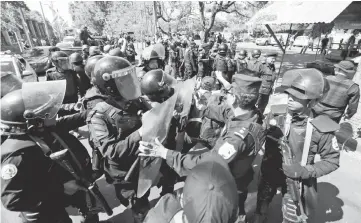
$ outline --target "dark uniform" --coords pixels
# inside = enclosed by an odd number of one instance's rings
[[[210,76],[211,72],[211,68],[212,69],[210,65],[210,61],[205,50],[203,48],[201,49],[200,50],[198,56],[198,72],[197,76],[198,78],[202,78],[206,76]]]
[[[259,93],[259,95],[257,103],[258,108],[263,115],[263,113],[269,101],[270,93],[271,95],[273,87],[276,77],[274,64],[271,64],[266,62],[261,68],[262,69],[261,76],[262,80],[262,84]],[[278,53],[269,53],[265,55],[268,57],[276,57]]]
[[[247,197],[247,188],[253,177],[252,163],[263,143],[265,134],[262,125],[261,127],[262,120],[260,115],[256,108],[244,114],[237,116],[234,115],[233,111],[227,104],[222,105],[210,106],[204,110],[204,116],[217,121],[225,123],[225,127],[215,145],[211,151],[199,155],[187,154],[183,154],[173,151],[168,151],[166,160],[169,166],[182,176],[186,174],[188,170],[193,169],[196,165],[214,154],[218,154],[224,158],[229,165],[232,174],[236,181],[239,198],[239,215],[245,218],[245,209],[244,205]],[[237,91],[254,93],[258,92],[261,82],[259,78],[248,77],[244,75],[237,75],[235,79],[235,83]]]
[[[246,67],[247,69],[247,61],[246,59],[247,55],[247,51],[243,50],[242,50],[238,53],[238,57],[237,55],[235,59],[236,68],[236,72],[238,73],[242,73],[242,72]]]
[[[227,164],[218,154],[213,154],[205,159],[193,168],[187,174],[188,177],[183,188],[183,193],[178,192],[179,196],[168,194],[162,197],[158,202],[153,209],[150,210],[144,222],[147,223],[173,223],[178,222],[207,223],[211,222],[224,223],[236,222],[238,207],[238,200],[236,184]],[[182,201],[179,197],[183,196]]]
[[[129,200],[135,198],[135,191],[137,187],[138,176],[135,174],[127,181],[123,180],[132,165],[137,158],[137,150],[141,137],[138,129],[142,126],[140,112],[146,109],[140,107],[136,100],[141,94],[140,84],[136,76],[135,69],[127,60],[119,57],[108,56],[99,60],[96,64],[94,70],[94,83],[102,94],[110,98],[106,101],[97,103],[89,113],[87,120],[90,135],[88,140],[93,150],[93,169],[99,173],[104,169],[106,181],[114,185],[117,197],[124,206],[129,206]],[[148,193],[140,199],[138,199],[132,208],[136,215],[142,214],[142,208],[148,205]],[[117,75],[106,76],[113,72],[122,72]],[[136,174],[139,171],[135,170]]]
[[[269,130],[265,145],[265,154],[262,161],[261,170],[262,175],[258,189],[256,215],[255,223],[261,223],[266,222],[266,215],[268,210],[268,206],[276,192],[278,187],[282,187],[283,199],[283,214],[284,222],[301,222],[297,206],[299,204],[292,198],[288,179],[301,180],[302,184],[301,197],[305,213],[309,218],[306,222],[312,222],[317,204],[316,178],[331,173],[339,167],[339,149],[334,132],[339,126],[326,116],[319,116],[309,122],[313,127],[306,165],[301,167],[303,152],[308,119],[310,118],[308,114],[294,115],[287,114],[286,104],[281,110],[278,106],[271,107],[271,111],[268,115],[265,122]],[[290,73],[294,71],[301,75],[292,82],[291,87],[285,91],[292,96],[310,100],[316,99],[321,95],[326,82],[318,81],[323,79],[322,73],[312,69],[299,70],[291,70]],[[290,164],[283,163],[289,157],[283,157],[283,153],[278,140],[283,137],[288,144],[291,150],[293,159]],[[316,154],[321,155],[321,161],[315,163],[314,159]],[[300,92],[304,89],[304,93]]]
[[[252,71],[256,72],[256,74],[259,78],[260,77],[262,76],[263,68],[263,64],[260,60],[259,58],[261,54],[261,51],[259,50],[253,50],[252,53],[252,59],[250,59],[247,63],[247,68]]]
[[[336,74],[336,76],[327,76],[328,84],[329,82],[330,89],[324,98],[322,98],[318,104],[313,108],[317,114],[323,114],[327,115],[336,122],[339,123],[344,113],[347,118],[351,118],[357,111],[358,106],[360,97],[360,88],[356,83],[349,79],[344,75],[340,74]],[[354,73],[354,71],[351,72]]]
[[[185,79],[189,79],[196,75],[197,71],[197,58],[194,53],[192,48],[190,47],[185,50],[184,59],[184,75]]]
[[[226,44],[221,44],[218,49],[218,54],[215,58],[213,64],[213,71],[218,71],[222,72],[222,76],[229,82],[231,82],[233,74],[234,74],[234,66],[231,59],[230,58],[226,56],[227,52],[227,48],[228,48]]]
[[[25,87],[21,90],[14,92],[6,98],[2,99],[2,115],[1,120],[2,124],[9,125],[10,129],[6,132],[11,136],[2,144],[1,157],[1,165],[2,169],[1,182],[1,201],[6,209],[19,212],[23,222],[37,222],[41,223],[54,222],[59,222],[63,223],[72,221],[65,210],[66,206],[71,205],[79,208],[82,214],[87,215],[89,210],[89,203],[86,202],[86,195],[84,191],[79,191],[72,195],[66,195],[64,192],[64,183],[74,179],[69,172],[65,170],[49,158],[49,154],[44,154],[44,149],[34,139],[38,138],[49,146],[51,152],[55,152],[64,148],[54,137],[50,132],[57,134],[67,145],[72,146],[72,150],[79,161],[87,178],[91,179],[92,175],[90,159],[86,149],[75,137],[67,132],[78,127],[82,124],[84,120],[82,115],[69,116],[58,120],[55,127],[46,127],[43,132],[35,129],[29,130],[22,115],[26,110],[29,111],[36,109],[38,113],[33,113],[41,117],[45,111],[49,112],[51,119],[51,115],[56,115],[56,110],[51,110],[61,104],[61,99],[44,89],[43,83],[37,83],[37,86]],[[51,88],[58,92],[65,91],[65,83],[62,85],[59,81],[56,86],[52,85]],[[26,102],[24,96],[29,97],[39,96],[36,101],[31,105]],[[88,222],[98,222],[96,215],[92,214],[87,216]],[[50,94],[51,99],[51,103],[47,100],[42,104],[37,104],[36,102],[42,102],[40,98],[49,97]],[[11,107],[12,113],[5,112]],[[33,90],[22,92],[25,88]],[[45,96],[40,96],[38,92],[41,92]],[[33,115],[29,122],[35,119]],[[18,104],[25,104],[22,106]],[[10,104],[8,98],[10,98]]]
[[[176,43],[172,43],[170,47],[169,56],[169,63],[171,68],[170,75],[174,77],[174,78],[178,78],[179,76],[179,59],[180,61],[178,49],[176,45]]]

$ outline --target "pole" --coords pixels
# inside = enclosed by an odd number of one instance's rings
[[[154,23],[154,33],[156,43],[157,41],[157,29],[158,25],[157,20],[157,16],[156,11],[157,13],[156,5],[156,1],[153,1],[153,7]]]
[[[45,29],[48,40],[51,46],[51,41],[49,33],[48,25],[47,25],[45,17],[43,10],[42,4],[41,1],[39,1],[42,13],[43,20],[45,27]]]
[[[24,49],[24,47],[21,42],[21,41],[18,36],[16,32],[17,31],[12,32],[15,34],[15,37],[19,46],[20,52],[23,53]]]
[[[33,48],[34,47],[30,37],[29,32],[25,19],[23,12],[21,8],[19,8],[22,21],[22,25],[28,41],[31,48]]]
[[[281,49],[282,50],[283,50],[282,58],[281,61],[277,76],[276,83],[277,83],[279,79],[280,73],[284,58],[285,55],[287,50],[287,46],[289,43],[289,39],[291,34],[292,28],[292,24],[290,24],[289,33],[287,37],[285,49],[284,50],[280,43],[278,42],[277,38],[275,39],[277,43],[279,43],[279,45]],[[275,92],[275,86],[273,89],[273,95]],[[267,29],[269,29],[271,28],[267,25],[266,24]]]

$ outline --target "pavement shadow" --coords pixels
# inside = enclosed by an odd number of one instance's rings
[[[341,199],[337,197],[339,193],[339,189],[334,185],[330,183],[326,182],[321,182],[317,184],[318,198],[318,207],[316,216],[316,220],[315,222],[319,223],[332,222],[341,220],[343,217],[343,212],[342,207],[344,203]]]

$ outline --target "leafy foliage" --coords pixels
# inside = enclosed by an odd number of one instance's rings
[[[20,29],[18,28],[22,29],[21,23],[21,19],[20,14],[18,10],[20,8],[24,9],[25,11],[29,11],[29,10],[25,3],[20,1],[19,2],[15,1],[1,1],[1,30],[7,30],[14,31]]]

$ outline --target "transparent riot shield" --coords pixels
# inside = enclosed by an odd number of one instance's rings
[[[32,118],[51,119],[56,115],[60,108],[62,104],[65,95],[66,85],[66,80],[61,80],[59,81],[36,82],[28,83],[24,83],[22,87],[22,95],[24,103],[25,109],[33,114]]]

